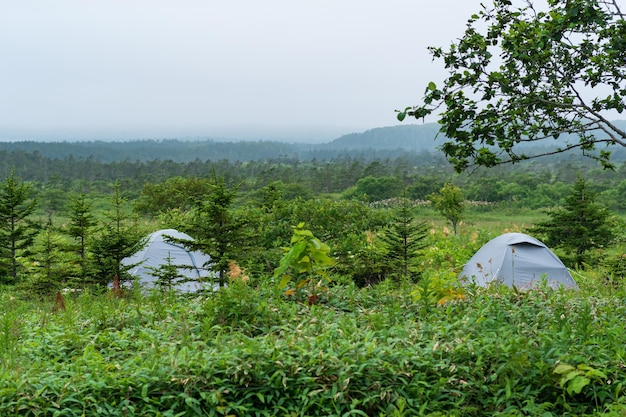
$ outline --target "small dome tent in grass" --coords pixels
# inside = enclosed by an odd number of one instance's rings
[[[545,244],[534,238],[522,233],[506,233],[491,240],[478,250],[466,264],[460,274],[461,281],[484,286],[497,282],[520,289],[525,288],[531,288],[541,284],[546,279],[547,285],[553,288],[562,287],[579,289],[568,270],[562,262]]]
[[[191,236],[173,229],[164,229],[152,233],[146,239],[146,243],[143,248],[131,256],[123,259],[121,263],[126,266],[130,266],[128,273],[135,278],[143,288],[152,288],[158,286],[157,271],[161,268],[172,266],[176,268],[178,277],[172,283],[171,288],[181,292],[196,292],[202,289],[215,289],[211,278],[214,274],[207,269],[211,261],[210,256],[198,251],[190,251],[180,244],[174,242],[170,239],[193,240]]]

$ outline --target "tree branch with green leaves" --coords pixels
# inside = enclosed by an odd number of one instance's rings
[[[440,131],[447,139],[440,148],[458,172],[475,165],[492,166],[504,163],[512,163],[576,149],[601,163],[604,168],[612,168],[610,157],[615,146],[626,147],[626,133],[609,120],[626,109],[626,21],[617,1],[579,0],[548,0],[546,10],[540,10],[530,1],[494,0],[492,4],[470,18],[463,36],[447,48],[429,47],[434,59],[442,60],[448,73],[441,87],[429,82],[421,104],[397,112],[400,122],[408,116],[420,119],[437,114],[441,126]],[[519,146],[524,141],[550,146],[550,150],[528,153]]]

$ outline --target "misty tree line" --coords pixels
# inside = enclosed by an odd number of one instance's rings
[[[274,181],[281,181],[285,186],[286,197],[306,199],[321,195],[331,195],[377,201],[400,196],[406,190],[410,199],[422,200],[448,183],[453,183],[463,189],[465,197],[470,200],[504,204],[534,209],[559,204],[579,174],[584,176],[593,190],[599,193],[599,200],[615,211],[626,211],[626,167],[623,162],[613,171],[601,170],[586,158],[573,156],[496,167],[457,174],[443,157],[427,153],[418,154],[407,152],[395,158],[380,159],[350,156],[337,156],[332,159],[303,161],[293,157],[276,157],[262,161],[202,160],[196,159],[185,163],[164,159],[149,161],[130,161],[100,162],[94,157],[53,159],[36,152],[0,151],[0,175],[5,177],[14,171],[22,180],[33,182],[43,207],[49,211],[58,211],[67,199],[67,193],[80,188],[87,193],[110,194],[110,185],[117,180],[131,199],[139,198],[153,187],[175,178],[207,178],[213,170],[230,184],[238,184],[242,195],[251,195]]]

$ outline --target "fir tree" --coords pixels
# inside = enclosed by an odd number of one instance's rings
[[[189,224],[183,227],[184,231],[193,235],[195,240],[177,240],[190,250],[198,250],[211,256],[211,265],[202,265],[210,269],[217,274],[219,286],[225,286],[227,279],[227,273],[230,261],[238,260],[244,252],[247,245],[245,234],[246,221],[238,217],[232,207],[239,187],[229,188],[222,177],[218,177],[214,171],[211,190],[203,199],[197,200]]]
[[[392,270],[394,269],[399,271],[399,277],[405,282],[415,275],[418,269],[415,268],[416,260],[420,253],[427,245],[426,239],[428,235],[428,224],[425,222],[417,222],[415,216],[411,200],[404,197],[400,199],[400,204],[393,211],[391,221],[381,239],[386,245],[388,250],[386,257]]]
[[[142,241],[141,236],[136,226],[132,221],[130,214],[125,210],[126,198],[122,196],[119,183],[114,184],[114,195],[111,200],[112,209],[105,213],[106,218],[98,236],[93,242],[92,251],[94,255],[93,264],[93,273],[90,283],[104,285],[112,281],[116,275],[122,279],[127,269],[121,265],[122,259],[131,255],[140,249]]]
[[[33,292],[41,295],[52,294],[60,289],[66,284],[68,276],[70,275],[71,263],[67,261],[64,250],[64,244],[62,236],[59,232],[53,225],[52,218],[49,217],[46,225],[38,237],[37,248],[36,254],[32,258],[35,262],[32,263],[33,267],[28,280],[26,288]]]
[[[566,197],[565,204],[561,207],[546,211],[550,219],[535,226],[531,231],[545,236],[545,243],[549,246],[559,247],[572,252],[575,264],[580,267],[587,258],[587,253],[593,249],[605,247],[615,238],[615,232],[611,222],[611,215],[609,211],[595,201],[596,194],[589,190],[584,179],[579,177],[570,195]]]
[[[12,172],[0,185],[0,282],[9,283],[18,281],[19,257],[28,255],[38,232],[39,228],[30,218],[37,206],[37,200],[32,195],[32,184],[23,182]]]
[[[69,224],[67,228],[67,234],[74,239],[75,243],[69,247],[77,255],[80,268],[78,272],[78,279],[83,282],[88,275],[88,261],[87,240],[90,235],[92,229],[97,223],[94,215],[92,211],[92,203],[86,197],[85,193],[81,191],[79,194],[71,197],[68,204],[69,214]]]
[[[170,290],[176,283],[183,283],[187,281],[186,276],[179,272],[179,267],[172,263],[172,259],[169,251],[166,259],[166,263],[161,265],[158,267],[146,267],[150,271],[150,275],[157,279],[157,284],[161,289]]]

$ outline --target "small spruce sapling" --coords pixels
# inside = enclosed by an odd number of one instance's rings
[[[407,198],[405,193],[398,206],[394,208],[390,222],[388,227],[381,237],[382,241],[387,245],[387,261],[390,268],[396,272],[394,275],[398,277],[401,282],[409,282],[412,278],[416,278],[419,274],[417,266],[417,260],[421,253],[427,246],[427,239],[429,235],[429,225],[423,221],[417,221],[412,205],[412,202]]]
[[[169,252],[166,258],[166,262],[158,267],[145,267],[150,271],[150,275],[157,279],[157,284],[161,289],[170,290],[176,284],[185,282],[186,276],[179,272],[179,267],[172,263],[171,255]]]

